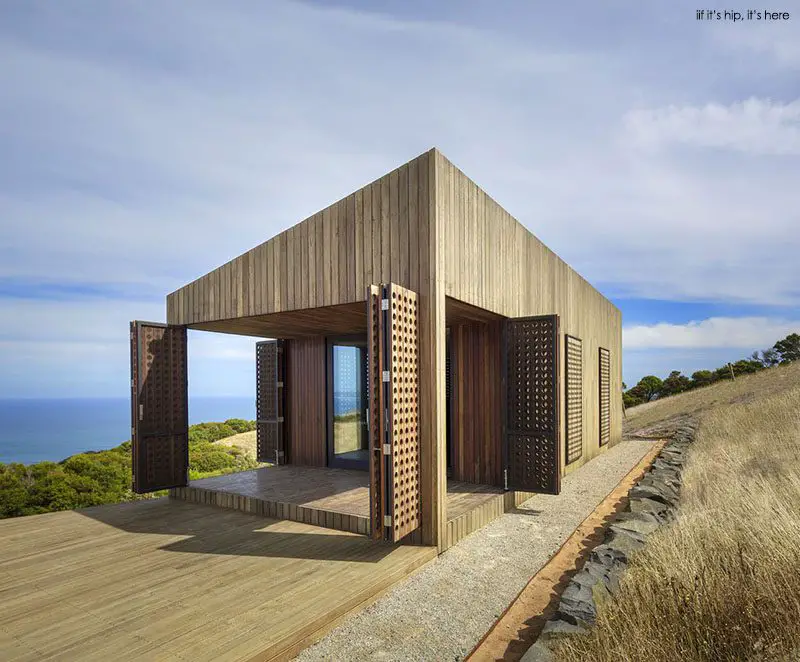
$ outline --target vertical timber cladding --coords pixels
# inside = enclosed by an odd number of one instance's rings
[[[131,357],[132,451],[133,488],[137,494],[188,485],[188,393],[187,370],[187,333],[185,327],[137,321],[130,322]]]
[[[284,464],[285,452],[284,398],[284,373],[285,355],[282,340],[269,340],[256,343],[256,372],[257,376],[256,395],[257,423],[257,459],[261,462]]]
[[[560,464],[558,374],[558,347],[559,319],[557,314],[533,317],[509,319],[505,321],[504,348],[504,395],[505,461],[508,489],[555,494],[560,492]]]
[[[368,370],[367,381],[369,397],[370,493],[370,534],[373,539],[380,540],[384,535],[385,497],[385,469],[383,451],[383,436],[381,432],[384,428],[381,370],[382,363],[381,302],[381,289],[376,285],[370,285],[367,292],[368,343]]]
[[[609,350],[601,347],[599,350],[599,445],[602,446],[608,444],[610,437],[610,402],[611,398],[610,387],[610,354]]]
[[[420,455],[419,432],[419,338],[417,293],[392,283],[383,287],[382,315],[383,355],[382,369],[383,405],[386,418],[384,449],[385,466],[384,499],[385,508],[384,521],[386,539],[397,542],[420,526]]]
[[[565,335],[565,386],[566,390],[565,405],[565,419],[566,423],[565,438],[566,464],[570,464],[580,458],[582,454],[583,428],[583,378],[582,355],[582,340],[573,336]]]

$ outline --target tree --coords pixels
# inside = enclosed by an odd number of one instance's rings
[[[772,367],[776,365],[780,362],[780,356],[777,350],[773,347],[761,351],[760,353],[754,353],[754,357],[756,354],[760,354],[759,359],[763,367]]]
[[[709,385],[715,381],[714,373],[709,370],[700,370],[693,373],[691,377],[691,387],[694,388],[701,387]]]
[[[672,371],[668,377],[663,381],[659,396],[667,396],[676,394],[687,390],[691,387],[691,382],[689,378],[681,374],[681,371]]]
[[[662,380],[656,376],[652,375],[649,375],[642,378],[639,382],[630,392],[636,397],[641,397],[643,402],[648,402],[659,396],[663,384]]]
[[[734,375],[753,373],[763,369],[764,367],[760,360],[747,359],[742,359],[733,364]]]
[[[795,361],[800,360],[800,334],[795,333],[787,335],[783,340],[776,342],[773,348],[780,357],[780,363],[783,364]]]

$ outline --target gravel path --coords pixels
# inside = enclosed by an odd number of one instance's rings
[[[561,495],[537,495],[520,506],[516,512],[507,513],[462,541],[419,572],[398,585],[376,602],[347,620],[296,658],[300,662],[320,660],[358,662],[363,660],[440,662],[463,659],[532,577],[625,475],[651,449],[652,441],[625,440],[563,479]]]

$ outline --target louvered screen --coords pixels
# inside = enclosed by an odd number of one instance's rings
[[[131,357],[132,449],[133,491],[143,493],[174,487],[185,486],[188,480],[188,407],[187,356],[187,328],[137,321],[130,323]]]
[[[256,366],[257,382],[256,386],[257,446],[257,457],[259,461],[280,464],[284,463],[285,444],[284,439],[284,351],[283,342],[279,340],[270,340],[256,343]]]
[[[572,463],[581,457],[582,453],[583,423],[583,393],[582,340],[573,336],[565,335],[565,383],[566,387],[565,408],[565,414],[566,428],[565,432],[566,456],[566,464]]]
[[[607,444],[610,439],[610,351],[604,348],[599,348],[599,443],[601,446]]]
[[[419,396],[418,370],[419,364],[418,329],[418,305],[416,293],[391,283],[387,288],[388,300],[387,320],[385,326],[389,351],[388,362],[390,385],[388,404],[391,451],[388,480],[391,485],[391,500],[392,540],[397,541],[418,528],[420,512],[419,473],[419,429],[418,418]]]
[[[505,322],[504,390],[505,406],[505,446],[508,486],[512,489],[557,494],[560,490],[560,450],[558,426],[558,315],[510,319]]]

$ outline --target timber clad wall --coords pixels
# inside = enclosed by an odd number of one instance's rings
[[[366,331],[366,289],[370,284],[393,283],[419,293],[420,411],[422,542],[443,544],[445,529],[445,344],[446,300],[462,302],[507,318],[557,314],[560,319],[560,343],[566,334],[582,338],[586,369],[601,347],[610,348],[610,444],[621,438],[621,316],[619,310],[542,243],[440,153],[433,149],[166,297],[168,324],[257,336],[293,338],[321,334]],[[599,453],[599,376],[597,370],[583,369],[582,455],[565,470],[571,471]],[[309,423],[301,418],[296,405],[289,414],[290,442],[288,450],[293,462],[324,464],[324,436],[312,441]],[[461,467],[459,476],[463,481],[498,475],[494,458],[469,456],[480,437],[479,428],[460,432]],[[463,395],[484,431],[496,425],[474,392]],[[311,342],[297,351],[308,362],[325,348]],[[303,397],[313,397],[312,379],[301,383]],[[561,406],[559,448],[564,449],[564,410]],[[564,351],[558,355],[558,374],[565,375]],[[465,330],[464,348],[476,340]],[[477,373],[491,369],[486,366],[475,366]]]
[[[498,322],[484,324],[464,324],[451,327],[451,340],[453,403],[451,424],[452,456],[452,479],[459,481],[502,486],[502,414],[501,391],[501,353],[502,325]]]
[[[286,405],[288,462],[296,465],[326,466],[326,431],[327,425],[326,414],[325,363],[326,347],[325,338],[321,336],[291,340],[285,342],[286,362]]]
[[[596,357],[600,346],[611,347],[611,409],[610,436],[613,443],[621,438],[621,312],[441,154],[436,151],[436,218],[443,237],[443,278],[446,295],[507,317],[520,317],[559,314],[561,338],[569,334],[583,339],[585,357]],[[571,464],[569,470],[576,468],[599,453],[599,387],[597,370],[584,369],[583,374],[583,450],[581,459]],[[561,407],[560,444],[564,447],[564,407]],[[559,352],[559,374],[565,375],[564,352]]]
[[[430,259],[430,168],[433,152],[429,151],[345,198],[167,296],[167,319],[169,324],[191,324],[362,301],[368,284],[393,282],[417,292],[428,278]]]

